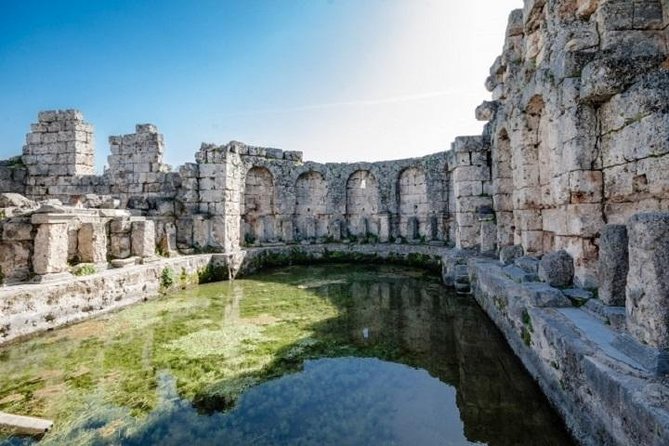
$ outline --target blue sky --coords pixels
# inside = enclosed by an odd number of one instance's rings
[[[501,50],[506,19],[511,9],[522,6],[522,0],[268,0],[108,0],[0,0],[0,159],[20,153],[26,134],[40,109],[78,108],[95,127],[98,168],[104,166],[108,150],[107,136],[132,132],[136,123],[152,122],[165,134],[167,144],[166,161],[174,165],[192,160],[201,142],[224,143],[233,139],[253,144],[305,151],[305,158],[318,161],[376,160],[418,156],[447,148],[456,135],[478,133],[482,126],[473,119],[474,107],[490,96],[482,87],[489,66]]]

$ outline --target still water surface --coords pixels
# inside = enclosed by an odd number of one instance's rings
[[[55,331],[0,350],[0,411],[54,418],[56,427],[39,444],[159,445],[473,445],[573,445],[556,414],[506,345],[502,337],[470,297],[455,295],[441,285],[438,278],[419,270],[392,266],[318,265],[271,269],[243,280],[201,286]],[[25,439],[0,437],[0,444],[31,444]]]

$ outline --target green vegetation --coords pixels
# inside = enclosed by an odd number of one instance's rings
[[[22,156],[17,156],[10,158],[8,161],[8,166],[13,169],[17,169],[24,168],[26,167],[24,163],[23,164]]]
[[[71,268],[71,273],[76,276],[85,276],[94,274],[98,271],[97,270],[94,264],[80,264],[72,267]]]
[[[73,444],[65,435],[77,426],[99,423],[100,428],[95,435],[105,435],[107,423],[128,423],[146,416],[159,405],[157,372],[167,370],[175,379],[179,396],[193,401],[202,411],[231,407],[244,390],[258,383],[299,370],[306,359],[347,356],[377,357],[414,365],[416,359],[401,350],[394,338],[374,344],[351,343],[349,320],[343,316],[354,310],[349,281],[361,280],[376,284],[380,280],[420,280],[438,287],[438,279],[419,270],[385,267],[380,275],[377,267],[340,265],[330,265],[305,277],[305,268],[298,267],[266,272],[249,280],[204,285],[125,309],[119,312],[56,330],[0,351],[0,411],[50,418],[56,421],[55,430],[44,438],[45,444]],[[161,272],[161,286],[166,290],[182,279],[169,267]],[[221,268],[209,267],[197,275],[204,281],[221,274]]]
[[[256,238],[251,234],[248,233],[244,235],[244,245],[247,246],[251,246],[255,244],[256,240]]]
[[[531,318],[526,308],[522,310],[521,318],[523,325],[521,332],[521,336],[525,345],[529,347],[531,344],[531,336],[534,331],[532,323]]]
[[[166,267],[161,271],[160,283],[161,289],[166,290],[170,289],[174,285],[176,280],[175,273],[170,267]]]

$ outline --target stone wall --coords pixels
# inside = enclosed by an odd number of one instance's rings
[[[25,184],[27,171],[20,157],[15,157],[8,160],[0,160],[0,191],[4,192],[25,194]]]
[[[493,95],[493,101],[484,103],[476,113],[480,120],[489,121],[484,134],[491,144],[493,164],[493,183],[499,242],[505,245],[521,244],[527,253],[538,255],[565,248],[575,259],[578,283],[593,287],[597,285],[598,236],[604,223],[624,223],[634,212],[669,209],[669,189],[665,172],[669,161],[669,73],[666,69],[668,5],[660,0],[531,0],[526,0],[524,9],[513,11],[509,19],[503,53],[492,66],[486,85]]]

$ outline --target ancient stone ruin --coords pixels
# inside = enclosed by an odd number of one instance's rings
[[[476,118],[486,123],[482,135],[457,137],[450,150],[415,159],[366,163],[326,164],[304,161],[301,152],[249,146],[242,143],[202,144],[193,162],[173,169],[162,161],[166,142],[153,124],[137,125],[134,133],[110,137],[108,167],[102,175],[94,175],[93,127],[75,110],[41,112],[27,135],[22,155],[0,163],[0,266],[6,294],[27,299],[28,282],[79,281],[70,274],[82,265],[94,265],[96,271],[168,261],[162,258],[195,259],[197,254],[218,253],[236,269],[267,251],[319,256],[338,250],[385,254],[428,253],[442,258],[445,282],[473,295],[497,325],[583,444],[669,444],[669,425],[669,217],[669,3],[665,0],[525,0],[525,7],[510,14],[502,55],[495,60],[485,84],[493,96],[476,110]],[[8,339],[54,325],[33,317],[28,329],[19,302],[4,309],[1,335]],[[104,311],[113,299],[99,301],[94,311]],[[62,323],[82,316],[71,309]]]

